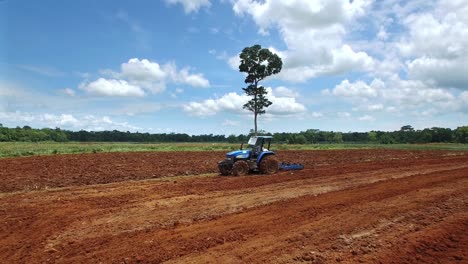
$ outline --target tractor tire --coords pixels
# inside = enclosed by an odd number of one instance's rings
[[[247,162],[243,160],[239,160],[234,163],[232,170],[232,174],[235,176],[244,176],[248,174],[250,169],[248,164]]]
[[[230,174],[231,173],[231,169],[229,165],[222,161],[223,162],[219,162],[218,165],[219,171],[222,176],[226,176]]]
[[[273,174],[278,172],[279,168],[279,163],[276,157],[272,155],[270,155],[265,157],[261,160],[261,161],[259,165],[259,169],[261,173],[266,174]]]

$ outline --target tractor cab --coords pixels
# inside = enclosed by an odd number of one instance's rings
[[[251,158],[257,158],[262,152],[269,151],[270,149],[271,142],[272,138],[271,136],[254,136],[249,139],[248,143],[248,149],[252,150],[251,151]]]

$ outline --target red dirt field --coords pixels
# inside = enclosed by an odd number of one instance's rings
[[[216,174],[216,162],[224,157],[222,152],[120,153],[42,156],[35,157],[0,159],[0,258],[5,263],[292,263],[468,263],[468,153],[440,151],[348,150],[327,151],[283,151],[279,153],[279,160],[302,162],[307,168],[301,171],[281,172],[274,175],[253,175],[242,177],[221,177]]]

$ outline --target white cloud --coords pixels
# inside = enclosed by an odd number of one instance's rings
[[[338,117],[343,118],[347,118],[351,116],[352,115],[348,112],[338,112],[337,115]]]
[[[320,112],[313,112],[312,111],[311,116],[315,118],[319,118],[324,116],[324,114]]]
[[[169,4],[181,4],[183,7],[186,14],[194,12],[198,12],[200,8],[205,7],[207,8],[211,6],[210,0],[164,0]]]
[[[463,104],[465,96],[464,92],[457,96],[457,92],[441,88],[433,88],[421,81],[413,80],[403,80],[399,78],[395,78],[384,81],[375,78],[370,84],[362,81],[351,82],[344,80],[332,90],[324,90],[321,94],[328,95],[333,95],[349,101],[356,106],[352,109],[359,111],[372,112],[385,110],[388,113],[396,113],[402,110],[407,110],[411,109],[421,112],[431,109],[435,109],[438,111],[431,111],[426,113],[444,113],[456,111],[464,111]],[[385,105],[391,105],[386,108]]]
[[[283,52],[286,62],[295,62],[294,71],[289,70],[283,71],[293,78],[307,78],[327,73],[326,66],[336,69],[330,62],[330,54],[347,44],[354,51],[364,51],[364,55],[373,54],[374,58],[370,58],[367,63],[361,63],[369,74],[358,77],[371,80],[350,81],[346,78],[332,89],[321,90],[324,96],[332,95],[350,103],[352,108],[360,118],[368,121],[375,118],[365,113],[376,112],[388,116],[406,114],[429,117],[467,111],[464,91],[468,90],[468,75],[465,71],[468,67],[468,19],[466,15],[468,11],[468,1],[418,1],[381,0],[373,2],[369,12],[361,25],[356,20],[344,23],[338,22],[334,31],[330,28],[326,31],[317,31],[315,40],[321,39],[319,34],[324,34],[324,43],[328,43],[330,53],[313,51],[306,56],[306,51],[295,57],[290,56],[290,50],[298,51],[306,50],[288,43],[287,33],[295,30],[284,27],[286,32],[281,32],[289,49]],[[375,30],[375,38],[357,40],[349,25],[360,27],[367,32]],[[290,41],[301,39],[300,43],[311,46],[311,51],[316,47],[306,33],[299,36],[290,35]],[[320,68],[313,68],[306,58],[319,53]],[[266,29],[271,29],[273,25],[265,22]],[[310,5],[319,1],[310,1]],[[362,11],[368,13],[366,7]],[[350,43],[344,43],[347,38]]]
[[[377,91],[378,87],[382,85],[381,80],[376,79],[369,85],[362,81],[358,81],[354,83],[350,83],[346,78],[332,90],[332,94],[337,96],[352,97],[364,98],[375,97],[377,96]]]
[[[215,99],[208,99],[201,102],[190,102],[183,107],[184,111],[192,115],[199,116],[209,116],[217,114],[219,112],[229,112],[241,114],[249,113],[247,110],[243,109],[243,105],[250,100],[250,97],[244,94],[240,95],[236,93],[232,92],[222,96],[222,97]],[[266,88],[268,93],[267,97],[273,104],[266,109],[267,113],[274,115],[289,115],[301,113],[306,111],[305,106],[297,102],[295,97],[282,97],[276,96],[272,88]]]
[[[424,57],[418,58],[408,63],[409,78],[425,81],[436,86],[447,87],[451,87],[468,90],[468,75],[465,70],[468,69],[468,55],[466,58],[448,59],[440,59]],[[468,44],[466,48],[468,49]]]
[[[33,117],[33,119],[37,119],[39,121],[49,125],[50,126],[57,126],[64,127],[71,126],[73,127],[79,124],[79,122],[76,118],[69,114],[63,114],[59,115],[47,114],[48,113],[44,114]]]
[[[282,86],[275,88],[274,91],[275,94],[280,97],[292,97],[297,98],[299,95],[299,93],[291,89],[287,88],[283,86]]]
[[[229,120],[228,121],[227,119],[223,121],[222,126],[231,126],[229,127],[235,126],[239,126],[240,124],[240,122],[239,121]]]
[[[16,112],[0,112],[0,120],[2,120],[2,122],[19,122],[28,123],[34,120],[35,118],[32,114],[28,113],[23,113],[19,111],[14,111]]]
[[[380,26],[379,31],[377,34],[377,38],[380,40],[384,40],[388,39],[389,35],[387,31],[385,30],[384,26]]]
[[[144,91],[140,87],[130,84],[124,80],[120,80],[99,78],[98,80],[88,83],[84,82],[79,85],[79,88],[91,94],[102,96],[136,96],[140,97],[145,95]]]
[[[52,128],[59,127],[63,129],[78,130],[84,129],[90,131],[114,130],[119,130],[123,131],[127,130],[136,131],[141,128],[128,124],[127,122],[116,122],[107,116],[97,117],[93,115],[89,115],[77,117],[70,114],[54,114],[46,113],[40,114],[18,111],[13,112],[0,112],[0,119],[6,122],[12,122],[17,123],[18,121],[38,128],[47,127]]]
[[[234,70],[239,70],[240,60],[239,54],[228,58],[227,59],[228,65]]]
[[[239,16],[250,15],[258,26],[260,34],[268,34],[268,29],[277,28],[287,47],[287,50],[275,52],[283,59],[283,70],[277,77],[286,80],[296,82],[304,82],[311,78],[323,75],[333,75],[346,73],[352,71],[371,71],[374,61],[366,52],[358,51],[343,41],[348,29],[352,25],[354,20],[363,16],[372,1],[362,0],[349,1],[335,0],[313,0],[280,1],[268,0],[262,1],[238,0],[233,3],[233,11]],[[232,67],[235,61],[233,57],[228,61]]]
[[[76,93],[73,89],[69,88],[66,88],[60,91],[64,92],[63,93],[69,96],[75,96],[76,94]]]
[[[188,67],[178,70],[175,63],[171,62],[161,65],[158,63],[145,59],[131,58],[128,62],[122,63],[120,72],[116,72],[107,68],[99,72],[103,75],[111,77],[111,79],[100,78],[96,81],[90,82],[85,81],[78,87],[92,94],[106,96],[144,96],[146,91],[153,93],[159,93],[164,92],[168,83],[181,84],[189,85],[193,87],[201,87],[203,88],[210,87],[209,81],[200,73],[191,73]]]
[[[468,1],[438,1],[433,8],[425,11],[411,14],[404,18],[402,23],[407,30],[403,35],[397,46],[402,56],[409,59],[407,62],[408,74],[411,79],[420,80],[435,86],[444,87],[451,87],[465,90],[468,89],[468,76],[466,72],[468,65],[468,20],[464,11],[468,11]]]
[[[204,78],[203,74],[190,74],[188,69],[183,69],[175,75],[174,79],[175,83],[182,84],[187,84],[194,87],[198,87],[205,88],[210,86],[210,84],[208,80]]]
[[[372,104],[374,105],[370,105],[366,108],[370,111],[375,111],[382,110],[384,108],[383,104]]]
[[[385,0],[373,3],[370,21],[378,21],[374,26],[376,38],[353,43],[354,46],[381,56],[380,60],[374,59],[369,75],[360,77],[366,79],[370,76],[370,81],[359,80],[352,82],[346,79],[331,89],[322,90],[322,95],[333,95],[351,103],[354,111],[359,111],[364,117],[366,112],[382,111],[382,114],[399,115],[403,113],[427,117],[458,112],[466,112],[468,107],[463,107],[463,90],[468,90],[468,76],[466,72],[468,65],[468,20],[464,12],[468,10],[468,1],[404,1]],[[373,29],[366,24],[365,29]]]
[[[352,108],[352,110],[357,112],[361,111],[368,112],[376,112],[384,110],[385,106],[381,103],[372,104],[370,103],[364,103]]]
[[[128,80],[133,83],[151,91],[157,93],[164,91],[167,82],[172,82],[178,84],[186,84],[195,87],[201,87],[205,88],[211,86],[208,80],[204,78],[203,74],[194,74],[190,73],[188,68],[184,68],[178,71],[176,64],[172,61],[161,66],[157,62],[153,62],[146,59],[139,60],[138,58],[131,58],[128,62],[121,65],[121,77]]]
[[[137,131],[142,129],[138,127],[131,125],[127,122],[118,122],[114,121],[110,118],[108,116],[98,117],[97,117],[93,115],[87,115],[80,119],[81,124],[80,127],[84,126],[86,130],[91,131],[115,130],[126,131],[126,130],[133,131]]]
[[[385,110],[386,112],[393,113],[398,112],[398,109],[397,108],[393,106],[388,106],[390,107],[386,107]]]
[[[401,54],[407,57],[416,56],[429,56],[439,58],[455,58],[465,54],[464,49],[468,43],[468,31],[462,17],[458,17],[456,13],[451,12],[441,17],[437,17],[434,13],[416,13],[409,16],[403,21],[404,25],[408,28],[408,32],[404,35],[402,39],[398,44]]]
[[[330,25],[339,24],[349,21],[355,17],[363,15],[366,7],[371,1],[358,0],[352,1],[330,0],[325,1],[315,0],[278,1],[272,0],[258,1],[248,0],[235,0],[233,7],[235,13],[241,15],[246,14],[250,14],[261,29],[265,31],[270,27],[277,23],[280,27],[289,28],[316,28],[318,29],[330,26]],[[328,14],[334,14],[332,17]]]
[[[138,58],[131,58],[127,63],[122,63],[121,68],[121,75],[131,80],[140,81],[163,81],[166,77],[167,74],[162,70],[159,64],[155,62],[151,62],[146,59],[139,60]]]
[[[200,103],[198,102],[191,102],[184,106],[183,110],[193,115],[198,116],[207,116],[214,115],[219,112],[223,111],[227,112],[242,113],[248,112],[242,109],[243,105],[249,100],[248,96],[244,95],[238,95],[237,93],[231,92],[217,99],[207,99]]]
[[[276,92],[271,88],[266,88],[266,89],[268,93],[267,97],[272,103],[273,104],[269,107],[267,111],[271,114],[276,115],[289,115],[294,114],[301,113],[306,111],[306,107],[300,103],[296,102],[296,98],[292,97],[284,97],[276,96]]]
[[[359,117],[358,120],[361,121],[375,121],[375,118],[373,116],[367,115],[366,115]]]
[[[175,91],[170,93],[171,97],[173,98],[177,98],[179,94],[183,93],[185,91],[181,88],[176,88]]]

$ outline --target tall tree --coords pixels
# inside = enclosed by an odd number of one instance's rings
[[[244,48],[240,56],[240,62],[239,71],[247,74],[244,82],[248,85],[246,88],[242,88],[247,95],[253,98],[243,105],[243,108],[248,110],[254,113],[254,130],[256,136],[257,134],[257,116],[266,113],[265,108],[269,107],[272,103],[266,96],[268,94],[265,88],[258,83],[267,77],[280,72],[282,68],[282,61],[280,57],[269,50],[261,47],[260,45],[255,45],[253,46]]]

